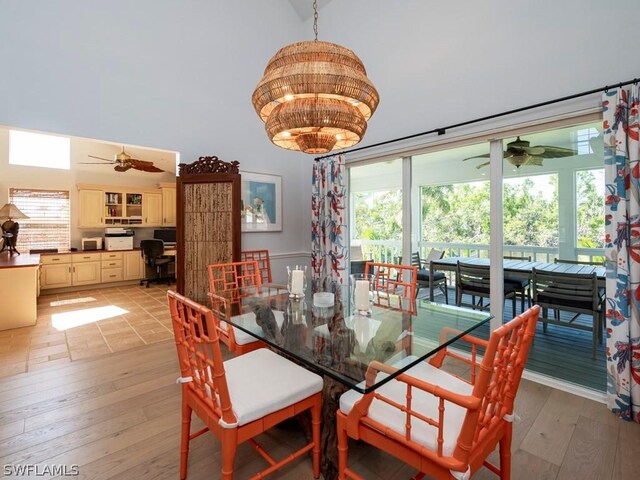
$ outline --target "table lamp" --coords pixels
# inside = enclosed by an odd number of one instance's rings
[[[16,249],[17,236],[19,229],[19,224],[13,220],[16,219],[28,219],[29,217],[22,212],[12,203],[6,203],[0,210],[0,219],[8,219],[1,225],[2,235],[4,242],[0,251],[1,252],[7,249],[11,254],[15,253],[19,255],[19,253]]]

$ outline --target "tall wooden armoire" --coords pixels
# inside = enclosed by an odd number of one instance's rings
[[[191,164],[180,164],[177,182],[177,239],[178,252],[176,270],[178,292],[204,305],[209,305],[207,266],[211,264],[240,261],[241,243],[241,177],[239,173],[239,161],[225,162],[214,156],[201,157]]]

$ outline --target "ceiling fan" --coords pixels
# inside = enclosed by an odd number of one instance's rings
[[[522,140],[518,136],[516,140],[508,143],[503,158],[513,165],[518,168],[524,165],[539,166],[543,166],[543,160],[547,158],[556,158],[567,157],[577,155],[577,151],[572,149],[562,147],[542,145],[530,147],[530,141]],[[491,154],[485,154],[466,158],[462,161],[478,158],[489,158]],[[490,164],[486,161],[475,168],[481,168]]]
[[[114,170],[118,172],[125,172],[130,169],[140,170],[146,172],[163,172],[165,171],[153,165],[153,162],[133,158],[132,156],[125,152],[124,147],[122,147],[122,151],[114,156],[114,160],[112,160],[92,155],[88,155],[88,157],[104,161],[114,165]],[[83,164],[94,164],[107,165],[98,162],[80,162]]]

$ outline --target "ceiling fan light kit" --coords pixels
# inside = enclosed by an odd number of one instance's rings
[[[269,61],[262,78],[253,93],[252,100],[255,111],[265,123],[265,128],[270,141],[279,147],[311,154],[320,154],[353,146],[361,141],[366,131],[367,121],[374,113],[379,103],[379,95],[373,84],[367,77],[363,63],[353,51],[336,44],[317,40],[317,5],[314,1],[314,24],[315,40],[299,42],[283,47]]]

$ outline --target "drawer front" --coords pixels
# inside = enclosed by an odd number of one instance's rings
[[[123,260],[121,259],[109,260],[105,260],[103,259],[101,263],[103,269],[118,268],[122,268],[123,266]]]
[[[81,254],[75,254],[71,255],[73,264],[74,263],[93,262],[100,261],[100,253],[83,253]]]
[[[103,268],[101,274],[101,279],[102,283],[114,282],[123,281],[123,271],[122,266],[118,268]]]
[[[40,260],[42,264],[58,264],[71,263],[72,259],[72,255],[41,255]]]
[[[109,260],[122,260],[123,258],[123,252],[119,251],[121,252],[107,252],[101,253],[101,257],[102,261]]]

